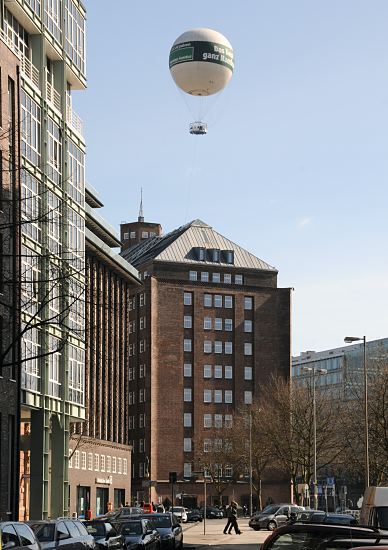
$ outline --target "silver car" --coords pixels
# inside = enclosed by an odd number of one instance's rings
[[[254,530],[267,529],[271,531],[278,527],[287,523],[292,513],[297,513],[304,510],[304,507],[297,506],[293,504],[274,504],[268,506],[261,511],[254,514],[249,522],[249,526]]]

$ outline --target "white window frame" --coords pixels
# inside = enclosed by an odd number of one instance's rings
[[[231,390],[225,390],[224,395],[224,403],[228,404],[232,404],[233,402],[233,391]]]
[[[253,325],[252,320],[244,320],[244,332],[247,333],[252,333],[253,329]]]
[[[191,378],[192,376],[192,364],[190,363],[184,363],[183,373],[184,377]]]
[[[245,342],[244,345],[244,355],[247,356],[252,356],[253,354],[253,347],[251,342]]]
[[[189,329],[193,328],[192,327],[192,316],[190,315],[184,315],[184,320],[183,324],[184,328]]]
[[[198,279],[198,275],[197,271],[194,271],[190,270],[189,273],[189,280],[192,281],[197,281]]]
[[[214,354],[222,354],[223,352],[223,345],[222,341],[214,341]]]
[[[190,292],[184,292],[183,302],[185,306],[186,305],[191,306],[192,304],[192,293]]]
[[[183,443],[183,451],[186,452],[191,452],[192,450],[192,438],[188,437],[185,437]]]
[[[232,332],[233,330],[233,319],[227,318],[225,318],[224,321],[224,330],[228,332]]]
[[[211,330],[212,328],[212,318],[210,317],[204,317],[204,321],[203,326],[204,330]]]
[[[186,402],[192,402],[192,388],[184,388],[183,397],[183,401]]]
[[[209,282],[209,273],[207,272],[201,272],[201,282]]]
[[[212,428],[212,415],[210,414],[204,414],[203,419],[203,427],[206,428]]]
[[[214,296],[214,307],[217,308],[222,308],[223,303],[223,299],[222,295],[217,294],[215,295]]]
[[[229,295],[225,295],[224,298],[224,307],[228,309],[232,309],[233,307],[233,296]]]
[[[203,394],[203,402],[206,403],[212,403],[212,390],[208,389],[204,389]]]
[[[183,416],[183,426],[186,427],[192,427],[192,413],[184,413]]]
[[[227,355],[232,355],[233,353],[233,342],[224,342],[224,353]]]
[[[213,296],[210,294],[206,293],[205,292],[203,301],[204,307],[212,307],[213,303]]]
[[[224,378],[227,379],[233,379],[233,367],[230,365],[225,365],[224,368]]]
[[[222,403],[223,401],[223,390],[219,389],[215,389],[214,392],[214,403]]]
[[[223,375],[223,366],[221,365],[214,365],[214,378],[217,379],[222,379]]]
[[[214,321],[214,330],[218,331],[222,331],[223,325],[223,319],[221,318],[215,318]]]
[[[252,380],[253,376],[253,371],[251,366],[245,366],[244,369],[244,380]]]
[[[203,378],[207,379],[212,378],[212,365],[208,364],[205,364],[203,370]]]
[[[253,395],[251,390],[248,390],[244,391],[244,404],[252,404]]]
[[[184,352],[190,353],[191,351],[192,353],[192,340],[190,339],[184,339],[184,347],[183,345]]]
[[[252,310],[253,308],[253,297],[249,296],[244,296],[244,310]]]

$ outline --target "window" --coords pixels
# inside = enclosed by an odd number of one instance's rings
[[[232,415],[228,414],[227,413],[224,417],[224,424],[225,428],[231,428],[233,424],[233,419]]]
[[[231,284],[232,280],[232,278],[231,274],[224,274],[224,283],[229,284]]]
[[[184,377],[192,377],[192,365],[189,363],[185,363],[184,366]]]
[[[140,379],[145,378],[146,374],[146,365],[144,364],[140,364],[139,367],[139,377]]]
[[[212,276],[212,282],[216,283],[220,283],[220,273],[213,273]]]
[[[96,453],[94,455],[94,469],[95,471],[99,471],[99,463],[100,455]]]
[[[77,449],[74,454],[74,468],[79,469],[80,467],[80,453]]]
[[[41,110],[39,105],[28,95],[22,90],[21,93],[21,142],[21,149],[22,155],[32,162],[31,163],[39,167],[41,155]]]
[[[188,328],[188,329],[192,328],[192,316],[190,315],[185,315],[184,318],[184,328]]]
[[[244,299],[244,309],[247,310],[252,310],[253,308],[253,298],[248,296],[245,296]]]
[[[131,231],[130,233],[130,237],[131,239],[135,239],[136,237],[136,233],[135,231]]]
[[[215,318],[214,323],[214,329],[219,331],[222,330],[223,322],[222,318]]]
[[[191,452],[192,450],[192,439],[190,438],[184,438],[184,442],[183,447],[184,452]]]
[[[93,453],[88,453],[88,470],[92,471],[93,469]]]
[[[205,317],[204,320],[204,330],[211,330],[212,328],[212,319],[209,317]]]
[[[190,478],[192,475],[192,468],[191,463],[184,463],[183,476],[186,478]]]
[[[140,354],[144,352],[146,348],[146,340],[140,340],[139,347],[139,352]]]
[[[211,428],[212,426],[212,415],[210,414],[204,414],[204,428]]]
[[[211,378],[212,376],[212,365],[206,364],[204,366],[204,372],[203,377],[206,378]]]
[[[69,196],[82,206],[84,205],[85,189],[85,154],[73,141],[69,140],[68,145],[68,153],[67,157],[69,178],[68,177],[69,186],[67,187]],[[58,164],[55,157],[55,148],[54,151],[54,168]]]
[[[116,457],[112,457],[112,473],[116,473],[116,467],[117,461]]]
[[[221,390],[214,390],[214,402],[217,403],[222,403],[223,391]]]
[[[190,339],[184,339],[184,351],[187,352],[191,352],[192,350],[192,340]]]
[[[220,249],[209,249],[208,252],[209,258],[211,262],[220,262]]]
[[[204,452],[210,452],[212,447],[212,440],[210,439],[204,439]]]
[[[203,399],[204,403],[211,403],[212,401],[212,391],[207,389],[204,389],[204,397]]]
[[[140,415],[139,413],[139,428],[144,428],[145,426],[145,413],[141,413]]]
[[[232,390],[225,390],[224,402],[229,404],[233,403],[233,395]]]
[[[242,285],[243,283],[243,276],[241,275],[237,275],[236,273],[234,280],[235,284]]]
[[[69,385],[68,389],[69,393],[69,401],[83,405],[84,403],[84,368],[85,370],[84,350],[74,347],[72,344],[69,348]]]
[[[252,354],[252,343],[244,343],[244,355],[249,356],[253,355]]]
[[[184,413],[183,418],[183,423],[184,427],[192,427],[192,414],[190,413]]]
[[[105,472],[106,459],[105,455],[101,455],[100,458],[100,470],[101,472]]]
[[[222,414],[215,414],[214,417],[214,427],[217,428],[222,428],[223,417]]]
[[[20,523],[15,523],[14,526],[17,532],[20,537],[22,546],[25,547],[25,546],[34,547],[36,543],[35,538],[30,529],[27,525]],[[9,525],[4,528],[7,529],[7,527],[12,527]],[[2,532],[4,533],[4,529]],[[18,547],[19,543],[17,543]]]
[[[148,231],[142,231],[141,237],[143,238],[141,239],[148,239]]]
[[[252,367],[244,367],[244,379],[247,380],[252,380]]]
[[[78,69],[83,73],[85,72],[85,18],[72,0],[66,0],[65,5],[66,10],[65,13],[65,29],[66,41],[65,46],[67,55]],[[56,15],[58,24],[60,21],[60,12],[59,9]],[[55,33],[56,38],[59,39],[56,35]]]
[[[192,400],[192,389],[190,388],[184,388],[184,402],[191,402]]]
[[[224,250],[223,253],[224,259],[226,263],[230,264],[234,264],[234,251],[230,250]]]
[[[204,343],[204,348],[203,346],[204,353],[212,353],[212,342],[208,340],[205,340]]]
[[[229,365],[225,365],[224,370],[224,375],[225,379],[232,379],[233,377],[233,367]]]
[[[224,476],[227,478],[231,478],[233,474],[233,468],[230,466],[225,466],[224,469]]]
[[[125,232],[123,236],[124,240],[129,240],[129,233],[127,232],[126,234]]]
[[[233,354],[233,343],[231,342],[226,342],[224,343],[225,349],[225,354]]]
[[[135,428],[135,417],[133,416],[129,416],[129,429],[131,430]]]
[[[252,391],[244,391],[244,403],[247,404],[252,404]]]
[[[144,463],[139,463],[139,476],[141,479],[144,475]]]
[[[192,305],[192,293],[188,292],[184,292],[184,305]]]
[[[81,468],[82,470],[86,470],[87,468],[87,456],[86,452],[82,452],[81,455]]]
[[[134,321],[130,321],[128,325],[129,330],[129,334],[131,334],[135,332],[136,328],[136,321],[132,320]]]
[[[128,404],[131,405],[135,404],[135,393],[134,391],[130,391],[128,394]]]
[[[146,304],[146,297],[145,293],[141,293],[139,296],[139,306],[142,307]]]
[[[228,295],[224,297],[225,304],[225,308],[231,309],[232,307],[233,309],[233,297]]]
[[[72,468],[72,461],[73,457],[72,456],[72,450],[73,449],[69,448],[69,468]]]
[[[212,307],[212,295],[210,294],[204,294],[204,306],[207,307]]]
[[[145,440],[142,438],[140,438],[139,441],[139,453],[144,453],[144,446]]]
[[[143,316],[141,317],[140,318],[140,330],[142,330],[146,328],[146,318],[147,317]]]
[[[221,308],[222,306],[222,295],[214,295],[214,307]]]
[[[206,253],[206,249],[202,247],[197,247],[195,248],[194,248],[196,255],[196,257],[198,260],[203,262],[206,261],[205,255]]]
[[[146,392],[145,388],[141,388],[143,389],[139,389],[139,403],[144,403],[146,400]]]
[[[250,320],[244,320],[244,332],[249,333],[253,332],[252,331],[252,321]]]
[[[189,271],[189,280],[192,281],[197,281],[197,271]]]
[[[214,353],[217,354],[221,354],[222,352],[222,341],[215,341],[214,344]]]
[[[207,272],[201,272],[201,281],[204,282],[209,282],[209,273]]]
[[[107,456],[106,463],[106,469],[107,473],[110,473],[111,471],[111,456]]]
[[[218,379],[222,378],[222,374],[223,370],[222,365],[215,365],[214,368],[214,378],[218,378]]]
[[[130,367],[128,370],[129,380],[131,381],[135,379],[134,371],[134,367]]]
[[[231,319],[225,319],[224,322],[225,331],[233,331],[233,320]]]
[[[123,461],[123,474],[126,475],[127,475],[127,473],[128,463],[126,458],[124,458]]]

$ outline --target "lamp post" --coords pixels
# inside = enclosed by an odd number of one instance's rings
[[[318,508],[318,503],[317,470],[317,437],[316,430],[317,432],[316,411],[316,373],[319,375],[323,375],[327,374],[327,369],[310,367],[302,367],[302,369],[310,373],[312,377],[313,381],[313,440],[314,448],[313,452],[314,460],[314,477],[313,481],[314,499],[314,509],[317,510]]]
[[[250,517],[252,517],[253,513],[253,482],[252,477],[253,479],[252,470],[252,413],[250,409],[249,420],[249,469],[250,491],[250,510],[249,508]]]
[[[358,337],[348,336],[344,338],[344,343],[353,343],[359,341],[363,341],[363,365],[364,387],[364,427],[365,449],[365,488],[369,487],[369,439],[368,416],[368,388],[367,373],[366,350],[366,336]]]

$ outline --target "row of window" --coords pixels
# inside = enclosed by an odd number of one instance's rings
[[[227,415],[217,414],[211,415],[213,414],[204,414],[203,421],[203,427],[206,428],[213,428],[211,427],[220,428],[224,427],[227,428],[231,428],[233,423],[233,419],[232,415]]]
[[[203,324],[204,330],[211,330],[220,331],[224,330],[228,332],[233,332],[233,319],[227,318],[220,318],[204,317]],[[193,324],[193,319],[191,315],[184,315],[184,323],[183,321],[184,328],[192,328]],[[251,320],[244,320],[244,332],[248,333],[252,332],[253,325]]]
[[[203,366],[203,378],[207,379],[212,378],[222,379],[223,377],[226,379],[233,379],[233,367],[230,365],[213,365],[207,364]],[[190,363],[184,363],[183,373],[185,378],[191,378],[193,373],[192,364]],[[246,369],[250,369],[252,371],[252,367],[246,367]]]
[[[219,273],[200,272],[199,275],[197,271],[189,271],[189,280],[192,281],[210,282],[210,275],[211,277],[211,282],[216,283],[221,283],[221,274]],[[235,285],[243,285],[243,275],[239,274],[233,275],[226,273],[222,275],[222,282],[226,284],[232,284],[232,278]]]
[[[215,390],[205,389],[203,392],[203,403],[224,403],[229,404],[233,403],[233,390]],[[192,388],[184,388],[183,396],[184,402],[192,402],[193,398],[193,392]]]
[[[140,364],[139,367],[138,377],[141,379],[141,378],[145,378],[146,374],[146,365],[144,364]],[[136,367],[130,367],[128,371],[129,375],[129,379],[130,381],[135,380],[136,376]]]
[[[111,473],[115,473],[127,475],[127,469],[128,463],[126,458],[118,458],[114,456],[105,455],[97,453],[87,452],[76,450],[72,455],[72,450],[69,448],[69,454],[71,457],[69,460],[69,468],[79,469],[93,471],[97,471]]]
[[[151,238],[157,236],[157,233],[153,231],[141,231],[141,237],[142,239],[146,239]],[[124,240],[135,239],[136,237],[136,231],[130,231],[132,232],[127,232],[123,234],[123,238]]]
[[[145,415],[144,413],[140,413],[138,416],[138,427],[140,428],[144,428],[145,426]],[[135,429],[136,427],[135,422],[136,418],[133,414],[133,416],[129,416],[129,429]]]
[[[233,343],[231,342],[214,341],[208,340],[204,340],[203,345],[203,352],[206,354],[220,354],[233,355]],[[184,352],[189,353],[193,352],[193,343],[192,339],[184,339],[183,346]],[[252,356],[253,352],[253,344],[249,342],[244,342],[244,356]]]
[[[136,355],[136,345],[135,343],[131,343],[128,347],[128,352],[130,357]],[[140,340],[139,343],[139,354],[141,354],[145,352],[146,350],[146,340]]]
[[[140,390],[139,388],[138,398],[138,402],[143,404],[146,400],[146,392],[145,388],[141,388]],[[130,391],[128,395],[128,401],[129,405],[133,405],[136,404],[136,392],[134,391]]]
[[[203,303],[205,307],[211,307],[231,309],[233,308],[233,296],[227,295],[214,294],[204,293]],[[183,299],[184,305],[191,306],[193,302],[193,292],[184,292]],[[253,310],[253,297],[249,296],[244,296],[244,310]]]

